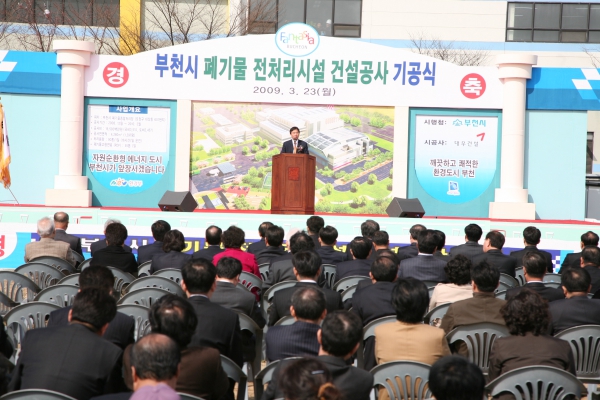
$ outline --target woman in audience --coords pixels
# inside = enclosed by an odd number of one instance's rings
[[[173,268],[181,270],[184,264],[192,258],[191,254],[182,253],[182,251],[185,247],[185,239],[182,233],[178,230],[170,230],[165,235],[163,241],[163,248],[164,254],[157,254],[153,256],[150,271],[152,274],[162,269]]]
[[[245,242],[245,232],[241,229],[235,226],[231,226],[222,233],[222,242],[226,250],[214,256],[212,261],[215,266],[222,257],[232,257],[239,260],[242,264],[242,269],[259,277],[261,277],[255,255],[241,250],[241,248]]]
[[[278,383],[285,396],[285,400],[342,400],[341,392],[333,385],[331,375],[326,365],[316,359],[300,359],[289,364],[281,373]]]
[[[432,294],[429,306],[430,310],[442,304],[451,303],[473,297],[473,288],[472,290],[470,271],[472,265],[471,261],[464,255],[457,255],[447,263],[444,269],[447,277],[450,283],[441,283],[436,286]]]

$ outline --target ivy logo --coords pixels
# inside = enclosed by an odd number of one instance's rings
[[[319,45],[320,41],[320,38],[318,33],[312,26],[301,23],[291,23],[285,25],[278,30],[275,36],[275,42],[279,50],[285,54],[290,56],[297,57],[307,56],[315,51]]]

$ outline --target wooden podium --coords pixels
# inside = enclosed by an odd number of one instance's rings
[[[272,177],[271,200],[271,212],[275,214],[303,214],[310,215],[314,214],[315,188],[315,175],[316,161],[315,156],[303,154],[287,154],[283,153],[272,157]]]

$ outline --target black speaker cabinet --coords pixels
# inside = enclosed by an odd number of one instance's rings
[[[421,218],[424,216],[425,212],[418,198],[412,199],[403,199],[394,197],[389,205],[386,210],[389,217],[399,218]]]
[[[198,204],[192,195],[189,191],[185,192],[180,192],[166,191],[158,204],[159,208],[163,211],[193,212],[197,208]]]

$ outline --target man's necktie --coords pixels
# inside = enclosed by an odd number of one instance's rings
[[[294,141],[294,147],[293,154],[296,154],[297,152],[297,143],[298,142]]]

